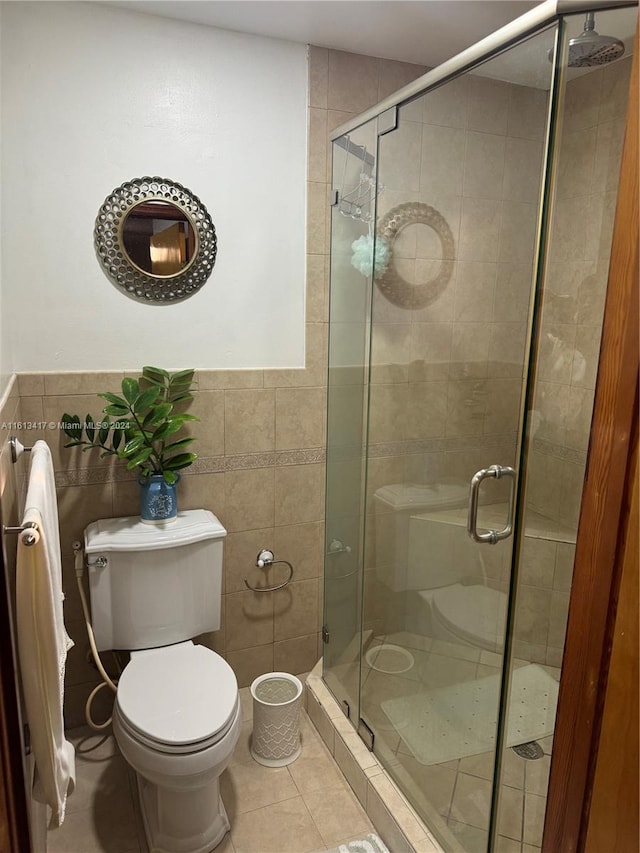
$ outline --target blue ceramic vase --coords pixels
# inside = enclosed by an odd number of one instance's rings
[[[176,489],[180,478],[172,485],[167,484],[162,475],[152,475],[147,478],[141,476],[138,480],[140,488],[140,517],[142,522],[149,524],[157,524],[169,522],[176,519],[178,510]]]

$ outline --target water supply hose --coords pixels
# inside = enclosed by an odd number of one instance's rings
[[[104,723],[96,723],[91,715],[91,706],[95,697],[104,687],[109,687],[115,694],[117,690],[117,683],[110,678],[103,665],[98,652],[90,619],[89,610],[82,581],[84,573],[84,552],[81,543],[76,541],[73,545],[75,560],[74,565],[77,583],[81,601],[89,643],[93,659],[102,678],[103,682],[95,687],[90,693],[85,706],[85,715],[87,723],[94,731],[101,731],[109,727],[112,721],[111,715]]]

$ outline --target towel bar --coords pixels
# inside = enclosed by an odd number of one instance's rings
[[[8,439],[10,449],[12,462],[15,464],[23,452],[31,452],[33,448],[25,446],[21,443],[17,437],[13,436]]]
[[[11,526],[2,525],[3,534],[22,534],[21,539],[24,544],[28,546],[32,546],[38,542],[40,538],[40,534],[38,526],[35,522],[28,522],[23,525],[11,527]]]

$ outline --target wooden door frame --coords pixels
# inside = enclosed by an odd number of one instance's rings
[[[624,540],[624,504],[633,449],[632,438],[637,417],[639,364],[638,233],[638,37],[636,33],[629,97],[629,104],[615,220],[591,434],[577,540],[551,768],[542,853],[572,853],[583,849],[602,713],[620,573],[619,543]]]
[[[23,741],[18,696],[12,609],[10,605],[4,558],[0,547],[0,849],[9,853],[24,853],[31,850],[23,752]]]

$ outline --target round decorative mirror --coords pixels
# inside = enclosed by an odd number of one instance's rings
[[[144,177],[121,184],[105,200],[95,221],[94,238],[96,252],[109,278],[130,296],[145,302],[174,302],[187,298],[201,288],[211,274],[216,259],[217,243],[213,222],[204,205],[193,193],[178,183],[159,177]]]

